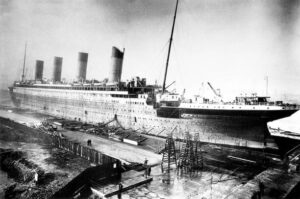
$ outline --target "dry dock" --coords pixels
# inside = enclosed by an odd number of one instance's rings
[[[155,138],[153,142],[149,136],[147,141],[140,143],[144,146],[137,146],[121,142],[78,131],[72,131],[63,129],[60,133],[67,139],[83,146],[87,146],[87,140],[91,140],[91,149],[99,151],[119,160],[125,164],[134,163],[143,163],[146,157],[148,164],[152,166],[152,171],[149,178],[145,178],[144,171],[134,171],[123,173],[121,181],[113,182],[109,182],[100,186],[90,187],[97,191],[112,198],[117,198],[117,191],[118,183],[124,183],[124,188],[130,187],[130,190],[124,189],[122,193],[122,198],[229,198],[252,198],[256,197],[269,198],[291,198],[299,196],[295,190],[299,186],[300,176],[296,171],[288,171],[283,163],[276,154],[270,154],[260,150],[249,150],[209,144],[204,144],[200,147],[203,153],[204,167],[196,172],[188,173],[173,169],[170,172],[169,178],[170,180],[168,184],[163,180],[167,176],[161,171],[160,164],[163,155],[155,153],[164,145],[164,140]],[[37,117],[35,113],[23,112],[19,118],[20,113],[12,112],[7,112],[7,110],[1,110],[0,114],[15,121],[29,125],[40,122],[47,116]],[[10,129],[16,127],[11,124],[2,124],[2,128]],[[182,144],[175,142],[176,148],[182,147]],[[139,182],[147,184],[135,187]],[[22,132],[25,134],[30,130],[27,129]],[[92,194],[89,198],[93,198],[96,194]],[[262,195],[261,184],[263,184],[263,193]],[[41,130],[39,133],[44,134]],[[146,150],[147,148],[153,150]],[[66,151],[67,154],[71,152]],[[104,190],[110,190],[105,192]]]

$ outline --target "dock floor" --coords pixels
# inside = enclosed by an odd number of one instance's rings
[[[109,156],[113,157],[122,161],[127,162],[144,163],[145,159],[147,159],[149,165],[155,165],[160,164],[161,160],[161,155],[159,155],[153,152],[146,150],[142,149],[141,147],[113,140],[102,138],[101,137],[76,131],[67,131],[67,130],[62,132],[62,133],[68,140],[77,142],[84,146],[87,145],[87,140],[91,140],[92,142],[92,148]]]

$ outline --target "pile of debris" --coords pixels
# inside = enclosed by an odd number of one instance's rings
[[[131,144],[138,145],[142,144],[140,143],[148,139],[140,134],[136,131],[132,129],[125,129],[120,126],[108,126],[110,123],[115,122],[119,123],[114,119],[106,123],[100,123],[97,125],[90,124],[81,122],[82,121],[73,120],[55,119],[51,118],[43,121],[40,130],[48,134],[57,135],[65,129],[73,131],[78,131],[106,138],[110,138],[119,141],[125,142]]]
[[[5,188],[5,198],[42,198],[45,196],[51,196],[52,192],[51,189],[46,188],[48,184],[52,182],[55,178],[55,174],[51,173],[47,173],[41,168],[34,163],[28,160],[24,157],[24,153],[20,151],[14,151],[10,149],[0,149],[0,161],[1,169],[7,173],[9,177],[14,179],[17,182]]]

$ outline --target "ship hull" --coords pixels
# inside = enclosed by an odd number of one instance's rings
[[[287,137],[273,136],[274,139],[279,149],[280,153],[280,155],[284,156],[285,154],[294,148],[300,145],[300,139],[296,139]]]
[[[190,132],[192,135],[198,133],[201,141],[219,144],[234,145],[245,147],[261,148],[265,146],[265,141],[269,136],[265,120],[259,119],[249,120],[250,117],[241,117],[232,113],[231,115],[225,114],[197,114],[197,117],[182,117],[182,113],[192,114],[189,112],[181,112],[180,117],[171,117],[170,114],[161,116],[160,111],[145,103],[145,99],[115,98],[111,97],[107,92],[78,91],[55,89],[20,88],[16,87],[10,91],[10,95],[16,106],[32,110],[49,115],[96,124],[108,122],[116,118],[118,122],[112,122],[111,125],[120,126],[126,129],[131,129],[157,136],[166,137],[171,131],[175,138],[184,139],[185,132]]]
[[[228,118],[228,120],[235,118],[237,118],[241,121],[252,122],[263,122],[263,123],[275,120],[281,118],[287,117],[294,113],[296,111],[292,109],[280,110],[233,110],[211,109],[194,109],[176,108],[166,107],[162,107],[157,110],[157,112],[158,116],[163,117],[181,118],[184,115],[191,115],[196,116],[200,118],[224,118],[224,119]]]

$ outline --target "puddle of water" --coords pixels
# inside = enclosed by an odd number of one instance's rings
[[[144,197],[148,199],[155,199],[159,198],[172,199],[184,199],[186,198],[193,199],[205,197],[208,198],[221,198],[232,192],[235,187],[242,183],[238,180],[230,180],[216,183],[219,179],[224,180],[232,178],[228,175],[211,172],[198,172],[198,176],[191,177],[183,175],[184,176],[177,176],[176,171],[171,171],[171,178],[172,180],[170,184],[165,183],[161,182],[164,177],[159,166],[152,168],[151,178],[153,176],[153,181],[146,185],[135,188],[124,193],[125,197],[130,196],[128,197],[135,198]],[[212,179],[213,183],[210,183]]]

